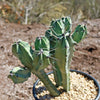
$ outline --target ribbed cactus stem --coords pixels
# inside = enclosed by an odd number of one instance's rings
[[[56,88],[53,83],[52,83],[48,77],[48,75],[45,75],[47,74],[43,71],[45,70],[40,70],[40,71],[35,73],[36,76],[42,81],[46,88],[50,93],[50,95],[54,96],[58,96],[60,93]]]
[[[68,92],[70,89],[70,72],[68,68],[67,68],[65,73],[62,73],[62,82],[63,84],[62,85],[64,89],[64,90]]]
[[[64,74],[65,75],[61,77],[65,77],[66,83],[63,79],[62,83],[63,81],[63,87],[67,92],[70,91],[70,68],[71,62],[73,55],[73,53],[74,49],[73,51],[74,44],[71,37],[70,36],[66,37],[66,42],[67,46],[68,46],[66,50],[67,54],[66,59],[66,63],[65,67],[66,75]]]
[[[56,65],[56,61],[53,67],[54,79],[55,79],[56,85],[57,87],[62,85],[62,78],[61,73],[57,64]]]
[[[57,65],[55,67],[54,73],[55,71],[54,75],[56,73],[57,76],[59,73],[60,77],[58,75],[57,78],[54,79],[59,82],[56,82],[60,85],[62,85],[65,91],[66,89],[67,93],[70,89],[70,66],[73,54],[73,48],[74,44],[70,36],[70,35],[66,37],[65,35],[62,39],[58,40],[56,47],[55,54],[55,58],[57,59],[56,62]],[[60,83],[59,81],[60,79]]]
[[[66,44],[65,39],[63,38],[57,41],[56,50],[55,50],[55,57],[57,60],[56,61],[57,66],[55,66],[55,71],[57,72],[57,74],[59,74],[59,71],[61,73],[60,75],[61,75],[61,82],[59,84],[61,84],[64,87],[65,86],[65,84],[68,84],[66,83],[66,70],[65,70],[65,65],[66,65],[66,46],[67,44]],[[59,79],[57,75],[57,79]],[[64,88],[64,89],[66,89]]]

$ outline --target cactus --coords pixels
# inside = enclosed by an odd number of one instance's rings
[[[62,86],[64,90],[68,92],[70,89],[70,69],[71,61],[73,56],[74,50],[74,46],[82,40],[86,36],[87,32],[86,27],[83,25],[78,25],[73,33],[71,35],[71,31],[72,23],[70,17],[63,17],[63,18],[55,20],[55,21],[53,20],[50,25],[50,28],[45,32],[45,36],[41,37],[37,37],[35,41],[35,49],[33,50],[28,43],[20,40],[21,41],[15,42],[12,46],[12,51],[14,55],[18,58],[25,67],[17,67],[13,69],[8,77],[15,83],[22,83],[27,80],[31,73],[35,74],[44,84],[52,96],[57,96],[61,93],[57,90],[57,88],[55,87]],[[53,68],[55,82],[56,82],[56,86],[50,81],[47,74],[45,73],[44,69],[48,67],[49,64],[52,64]]]
[[[27,42],[21,41],[21,40],[17,42],[12,45],[12,51],[14,55],[18,58],[25,67],[28,70],[37,76],[45,85],[47,89],[48,91],[49,89],[49,91],[52,96],[56,96],[60,94],[60,93],[56,88],[52,82],[50,80],[44,71],[44,70],[50,63],[48,56],[49,58],[49,50],[50,48],[48,39],[45,37],[37,37],[35,41],[35,50],[33,50]],[[13,82],[17,84],[18,83],[22,83],[28,79],[24,77],[28,76],[26,75],[28,74],[23,72],[21,75],[21,72],[23,68],[19,68],[17,67],[15,68],[11,71],[9,76],[7,77],[11,79],[12,79]]]
[[[55,50],[54,49],[53,53],[51,52],[53,56],[56,60],[50,63],[52,63],[54,67],[54,69],[53,67],[54,73],[54,75],[56,83],[58,86],[62,85],[65,90],[68,91],[70,90],[70,67],[72,56],[73,58],[74,46],[75,44],[80,42],[85,36],[87,34],[86,27],[83,25],[78,25],[75,30],[73,34],[71,34],[71,30],[72,24],[70,17],[64,17],[60,19],[58,19],[56,20],[51,22],[51,25],[49,30],[49,34],[45,33],[46,34],[45,36],[49,39],[50,43],[51,46],[53,42],[52,40],[51,42],[52,37],[56,38],[55,48],[54,46],[53,46]]]

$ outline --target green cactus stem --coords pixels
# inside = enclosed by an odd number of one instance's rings
[[[60,19],[58,19],[56,20],[51,22],[50,29],[51,30],[53,35],[58,38],[60,39],[63,38],[63,35],[69,35],[71,31],[72,22],[71,21],[70,17],[64,17]]]
[[[72,38],[75,43],[79,43],[82,39],[84,39],[87,34],[87,31],[86,26],[82,25],[78,25],[75,29],[75,30],[72,35]]]
[[[73,55],[74,49],[74,43],[71,37],[72,36],[67,36],[65,41],[66,41],[67,46],[66,50],[67,54],[66,52],[67,55],[66,58],[66,63],[65,67],[66,73],[66,79],[67,77],[65,84],[63,86],[64,88],[67,92],[70,91],[70,67]],[[63,76],[62,75],[62,77],[63,77]]]
[[[80,42],[86,35],[87,34],[86,27],[83,25],[78,25],[75,30],[73,34],[71,36],[71,31],[72,23],[70,17],[66,17],[64,18],[58,19],[54,21],[51,22],[51,26],[49,32],[49,34],[46,33],[49,40],[53,39],[52,38],[52,37],[56,38],[55,49],[53,53],[53,57],[57,60],[53,61],[52,62],[53,66],[56,66],[52,69],[54,70],[54,74],[55,80],[58,86],[62,85],[64,89],[68,92],[70,89],[70,67],[73,54],[74,50],[74,46],[75,44]],[[52,45],[53,41],[49,44]]]
[[[28,43],[23,41],[18,41],[20,42],[14,43],[14,45],[12,47],[12,51],[14,55],[18,58],[19,58],[19,59],[23,65],[29,69],[30,71],[31,72],[37,76],[45,85],[47,89],[48,90],[49,90],[51,95],[54,96],[56,96],[60,94],[60,93],[52,83],[44,71],[44,70],[50,63],[48,56],[49,56],[50,48],[48,39],[45,37],[37,37],[35,41],[35,48],[34,52]],[[15,72],[17,73],[17,76],[13,75],[12,77],[11,75],[8,77],[12,79],[14,83],[20,82],[20,83],[25,81],[25,78],[22,79],[21,77],[16,77],[21,75],[20,74],[19,72]],[[25,75],[24,73],[24,75],[23,78]],[[17,78],[17,82],[16,80]]]
[[[27,68],[23,67],[14,67],[16,68],[12,68],[14,69],[10,71],[10,75],[8,75],[8,79],[9,77],[14,83],[15,84],[22,83],[28,80],[28,79],[31,75],[30,69],[29,71]]]
[[[35,41],[35,50],[40,50],[42,49],[49,52],[48,53],[49,55],[50,46],[49,41],[46,37],[42,36],[38,37],[37,37]]]
[[[69,37],[68,39],[65,37],[60,40],[58,40],[58,41],[55,52],[55,58],[58,60],[56,62],[59,69],[61,73],[62,79],[61,83],[64,89],[64,90],[69,91],[70,89],[70,65],[73,54],[73,47],[74,45],[71,41]]]
[[[60,95],[60,93],[56,88],[52,82],[50,80],[44,71],[45,70],[40,70],[40,71],[35,73],[36,76],[42,81],[46,88],[50,93],[50,95],[55,96],[53,97]]]
[[[50,63],[49,58],[42,54],[40,52],[39,56],[38,53],[34,53],[33,55],[34,59],[33,63],[34,62],[33,64],[34,68],[33,66],[32,71],[35,71],[33,72],[38,71],[44,69],[47,67],[48,67],[48,66]]]
[[[64,70],[64,72],[59,69],[61,66],[59,66],[59,64],[61,65],[62,64],[64,68],[62,69],[65,70],[65,63],[63,63],[64,61],[67,62],[64,60],[65,58],[66,60],[66,57],[66,56],[63,57],[65,57],[64,59],[63,58],[56,58],[56,56],[54,56],[54,54],[57,55],[61,55],[59,57],[62,57],[62,55],[59,54],[57,50],[61,50],[61,54],[62,53],[65,53],[63,54],[66,55],[65,44],[63,47],[64,48],[60,47],[63,49],[62,51],[59,46],[59,44],[57,43],[59,40],[63,41],[61,39],[64,37],[69,35],[71,31],[72,22],[71,21],[70,17],[64,17],[62,18],[51,22],[51,26],[49,32],[50,35],[49,36],[46,32],[47,35],[46,35],[49,39],[51,41],[50,44],[51,48],[53,46],[51,46],[53,42],[52,40],[51,42],[53,36],[55,38],[54,41],[56,40],[55,45],[54,51],[53,52],[53,57],[57,59],[59,59],[58,63],[60,61],[62,62],[60,63],[58,64],[57,62],[58,61],[52,61],[52,65],[55,67],[53,67],[54,73],[54,75],[57,86],[60,86],[64,83],[61,81],[65,79],[65,78],[62,79],[62,74],[60,73],[65,73],[65,77],[66,76],[66,72]],[[61,46],[62,46],[62,44],[60,45]]]
[[[57,41],[56,37],[53,35],[51,30],[47,30],[45,33],[45,37],[47,37],[50,43],[50,51],[52,55],[51,56],[54,54],[55,49],[56,45],[56,41]]]
[[[58,66],[57,66],[56,61],[55,61],[56,60],[54,56],[55,53],[55,49],[56,49],[56,42],[57,42],[57,38],[53,35],[51,30],[48,30],[45,32],[45,36],[48,38],[49,41],[50,41],[50,56],[51,58],[50,58],[50,61],[51,61],[53,68],[54,78],[55,78],[56,86],[58,87],[58,86],[61,86],[62,83],[61,82],[62,82],[62,77],[61,77],[61,73],[60,70],[58,69]],[[54,60],[55,59],[55,60]]]
[[[53,68],[54,77],[56,84],[57,88],[58,86],[62,86],[62,78],[61,71],[60,71],[58,66],[56,62],[56,61],[52,64]]]
[[[36,68],[36,70],[40,70],[45,68],[50,64],[49,57],[48,59],[50,50],[49,40],[45,37],[37,37],[35,41],[35,51],[33,55],[34,59],[34,66],[38,66]]]
[[[31,70],[33,65],[33,57],[32,56],[34,51],[32,49],[28,43],[21,40],[17,42],[12,45],[12,51],[15,56],[19,59],[24,66]]]
[[[43,69],[47,67],[50,63],[49,58],[47,58],[51,55],[49,55],[50,49],[50,47],[48,39],[45,37],[37,37],[35,41],[35,50],[38,52],[35,52],[34,59],[34,63],[35,61],[34,66],[36,66],[36,67],[35,71],[36,69],[35,73],[33,69],[32,72],[33,70],[33,74],[34,72],[36,76],[43,82],[47,89],[48,91],[49,89],[50,94],[53,96],[58,96],[60,93],[56,88],[52,82],[50,80],[46,74]]]

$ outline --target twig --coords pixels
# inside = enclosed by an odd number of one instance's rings
[[[27,24],[28,20],[29,13],[28,13],[30,9],[31,11],[32,7],[26,7],[26,11],[25,18],[25,24]]]

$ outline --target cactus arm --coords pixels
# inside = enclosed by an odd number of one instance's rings
[[[56,43],[57,39],[56,40],[55,35],[54,37],[51,30],[47,30],[45,33],[45,35],[48,39],[50,42],[50,54],[52,55],[50,55],[52,58],[50,60],[52,64],[53,68],[54,79],[55,79],[56,84],[57,88],[59,86],[61,86],[62,79],[61,78],[61,73],[59,69],[57,64],[55,63],[57,62],[52,59],[56,57],[54,57],[56,47]]]
[[[62,36],[68,33],[71,33],[71,28],[72,24],[71,19],[70,17],[64,17],[61,19],[59,19],[55,21],[52,21],[51,24],[50,30],[51,30],[53,35],[56,37],[60,38],[60,39],[64,37]]]
[[[46,68],[50,63],[49,58],[42,54],[36,55],[38,54],[34,54],[34,65],[33,63],[34,68],[31,70],[35,72],[35,71],[39,71]]]
[[[37,37],[35,41],[35,50],[38,50],[39,52],[38,51],[35,57],[34,56],[34,60],[35,64],[34,62],[35,65],[33,65],[37,67],[35,67],[36,69],[35,73],[33,70],[32,72],[43,82],[47,89],[48,91],[49,89],[50,94],[53,96],[58,96],[60,93],[59,92],[54,85],[50,80],[46,74],[43,69],[47,67],[49,65],[49,61],[48,57],[51,55],[49,55],[50,49],[49,40],[45,37]],[[35,60],[37,60],[37,64],[36,61]],[[38,57],[38,61],[37,59]]]
[[[57,62],[54,62],[53,67],[53,71],[54,77],[56,84],[57,87],[62,85],[62,78],[61,73],[57,64],[55,63]]]
[[[64,29],[62,20],[59,19],[55,21],[52,21],[50,26],[52,27],[50,28],[53,34],[58,37],[62,35],[63,32],[64,34]]]
[[[31,71],[24,67],[14,67],[16,68],[12,68],[14,69],[10,71],[10,75],[8,75],[8,79],[9,77],[15,84],[22,83],[28,80],[28,79],[31,75]]]
[[[61,80],[60,78],[61,82],[58,84],[62,84],[62,85],[65,91],[66,89],[67,93],[70,89],[70,65],[73,54],[73,48],[74,44],[71,38],[68,36],[69,37],[65,37],[60,40],[58,40],[57,49],[55,51],[55,58],[57,59],[56,64],[57,62],[57,66],[54,67],[60,72],[60,73],[57,74],[60,74],[61,73]],[[55,79],[57,80],[56,77]],[[57,68],[58,66],[58,70]],[[59,77],[58,78],[59,80]]]
[[[50,48],[49,41],[46,37],[37,37],[35,41],[35,49],[34,53],[36,54],[33,54],[34,58],[33,56],[34,60],[34,65],[36,70],[40,70],[45,68],[50,64],[49,57],[48,59],[49,55],[50,50],[49,52]],[[39,52],[36,52],[37,51]]]
[[[72,23],[71,18],[69,17],[63,17],[62,19],[64,26],[64,33],[71,33]]]
[[[84,39],[87,34],[87,30],[85,26],[83,25],[78,25],[75,29],[75,30],[72,35],[72,38],[75,43],[79,43],[82,39]]]
[[[65,78],[66,73],[65,69],[66,61],[66,50],[65,39],[64,38],[60,40],[59,39],[56,46],[55,55],[56,60],[57,58],[56,62],[58,66],[57,66],[59,71],[60,71],[62,79],[61,83],[59,84],[63,84],[61,85],[65,84],[66,79]],[[56,69],[56,66],[55,67]],[[59,77],[58,76],[58,78],[59,78]]]
[[[19,58],[19,59],[23,65],[31,70],[32,68],[33,60],[33,56],[32,58],[33,51],[28,43],[20,40],[21,41],[17,41],[19,42],[13,44],[12,47],[12,51],[14,55],[18,58]]]
[[[35,73],[36,76],[43,82],[47,89],[50,93],[52,96],[58,96],[60,93],[56,88],[52,82],[50,80],[44,71],[45,70],[40,70],[40,71]]]
[[[48,39],[50,43],[50,51],[51,49],[50,53],[54,53],[54,50],[56,45],[56,41],[57,41],[56,37],[54,37],[51,30],[47,30],[45,33],[45,35]]]
[[[37,76],[45,85],[47,88],[47,90],[49,90],[51,95],[54,96],[58,96],[60,94],[54,85],[53,83],[52,85],[52,83],[44,71],[44,68],[48,66],[49,63],[47,62],[49,62],[47,56],[49,56],[49,42],[44,36],[43,38],[39,40],[38,38],[36,39],[35,44],[35,50],[39,51],[37,52],[33,51],[35,52],[32,54],[30,52],[30,46],[24,42],[22,41],[19,42],[14,44],[12,47],[12,50],[15,55],[19,58],[23,65],[24,65],[31,70],[31,72]],[[14,83],[26,81],[26,78],[20,79],[21,77],[20,78],[19,73],[17,76],[15,75],[13,77],[9,77],[11,76],[8,77],[12,79]],[[38,43],[38,47],[37,45]],[[17,78],[15,77],[19,77]],[[17,79],[17,81],[15,80]]]
[[[47,89],[48,91],[49,89],[50,94],[53,96],[58,96],[60,93],[59,92],[54,85],[50,80],[46,74],[43,69],[47,67],[49,64],[49,58],[47,58],[51,55],[49,55],[50,49],[49,42],[47,38],[45,37],[37,37],[35,41],[35,50],[39,50],[38,51],[36,55],[34,55],[34,63],[35,61],[34,66],[36,66],[35,69],[36,67],[35,72],[33,69],[32,73],[33,73],[43,82]]]
[[[71,37],[72,36],[67,36],[66,39],[67,49],[66,50],[67,54],[66,59],[66,65],[65,66],[66,74],[65,78],[66,76],[66,81],[63,87],[64,87],[64,88],[67,92],[70,91],[70,67],[73,55],[74,49],[74,43]]]
[[[37,37],[35,41],[35,50],[39,50],[44,49],[42,50],[49,51],[50,49],[49,40],[45,37]],[[48,51],[48,53],[49,53],[49,52]]]
[[[71,18],[69,17],[64,17],[61,19],[57,19],[59,20],[53,21],[51,22],[51,26],[50,30],[47,30],[46,32],[46,36],[49,38],[50,42],[50,46],[52,50],[52,48],[55,49],[54,51],[50,52],[53,56],[54,58],[55,50],[57,53],[56,48],[57,50],[56,45],[57,39],[59,39],[63,38],[64,35],[69,35],[71,31],[72,21],[71,23]],[[62,84],[62,80],[61,71],[60,72],[58,65],[60,65],[53,62],[54,61],[50,61],[54,63],[51,64],[54,64],[52,65],[56,67],[53,68],[54,72],[54,76],[57,86],[60,86]]]

